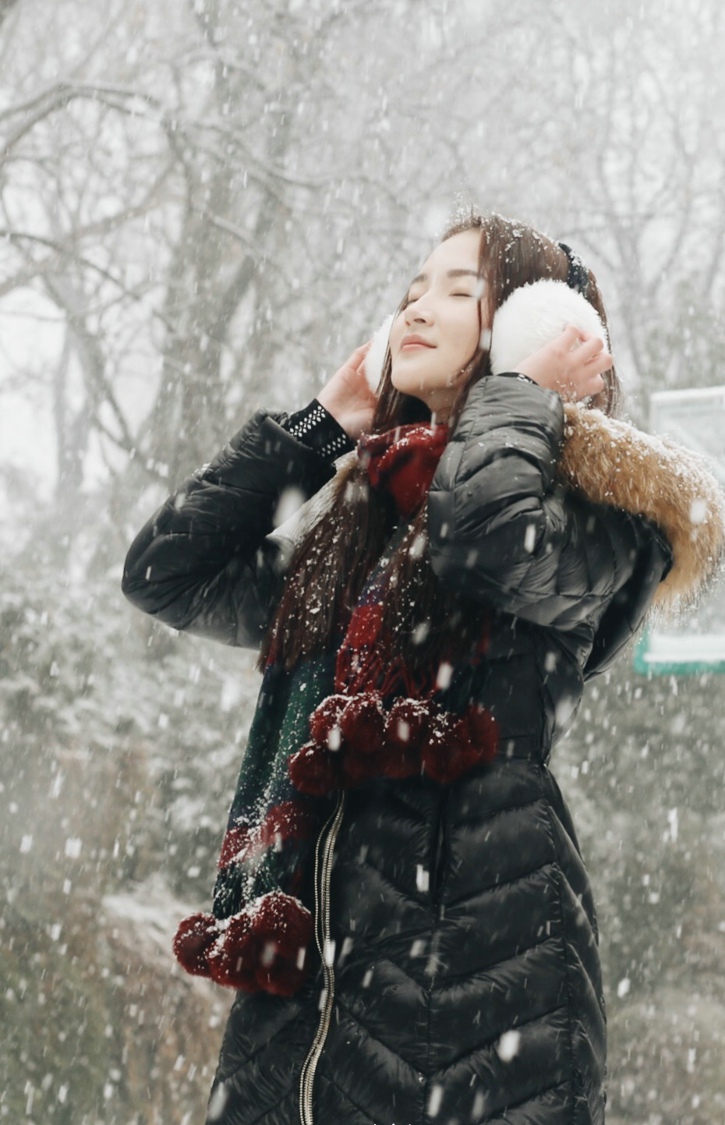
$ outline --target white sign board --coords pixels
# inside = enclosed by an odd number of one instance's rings
[[[636,670],[643,673],[668,674],[692,674],[704,671],[725,671],[725,582],[722,578],[700,603],[677,623],[666,627],[650,628],[637,646],[635,657]],[[712,469],[721,485],[725,486],[725,386],[656,393],[651,397],[651,429],[655,432],[708,457]]]

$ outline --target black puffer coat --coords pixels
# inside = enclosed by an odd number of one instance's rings
[[[606,666],[637,627],[671,561],[669,545],[655,527],[640,516],[577,498],[553,482],[563,431],[563,407],[558,395],[510,376],[494,376],[476,385],[437,471],[428,501],[432,562],[440,581],[493,607],[482,700],[498,719],[502,742],[496,760],[444,788],[425,778],[371,783],[340,798],[337,820],[322,833],[316,909],[330,941],[327,967],[321,961],[297,997],[238,994],[227,1027],[208,1119],[228,1125],[483,1125],[587,1125],[604,1121],[605,1024],[593,900],[570,817],[548,764],[551,747],[577,708],[584,678]],[[129,552],[123,589],[136,605],[177,628],[198,631],[233,644],[257,644],[278,593],[287,550],[269,534],[280,493],[291,484],[312,495],[331,475],[331,467],[269,417],[258,414],[212,463],[183,486],[142,530]]]

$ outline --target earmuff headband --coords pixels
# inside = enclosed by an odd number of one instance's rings
[[[580,292],[586,299],[589,286],[589,274],[580,257],[565,243],[559,241],[558,246],[566,253],[568,264],[568,269],[566,283],[570,288]]]

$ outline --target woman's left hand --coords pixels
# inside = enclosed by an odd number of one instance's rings
[[[371,340],[357,348],[317,395],[318,402],[331,414],[352,440],[356,441],[363,431],[367,430],[371,423],[376,404],[376,397],[368,383],[364,366],[365,357],[371,345]]]
[[[517,370],[545,388],[558,392],[564,401],[573,402],[597,395],[606,388],[602,375],[613,366],[613,360],[599,337],[570,326],[565,329],[557,338],[534,353],[518,366]]]

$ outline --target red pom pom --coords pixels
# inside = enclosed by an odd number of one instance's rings
[[[323,796],[329,793],[339,784],[339,757],[310,741],[289,758],[288,771],[291,782],[301,793],[313,796]]]
[[[416,745],[407,747],[399,746],[390,746],[381,765],[380,771],[383,776],[390,779],[399,780],[416,776],[422,772],[420,747]]]
[[[295,898],[278,891],[265,894],[251,910],[253,933],[258,942],[259,954],[255,977],[257,987],[274,995],[289,996],[298,990],[307,975],[308,965],[308,952],[314,937],[312,914]]]
[[[252,925],[248,910],[245,910],[223,922],[224,928],[208,955],[210,974],[214,981],[223,986],[250,991],[255,989],[256,968],[259,954],[259,943],[252,931]]]
[[[328,697],[320,703],[310,717],[310,730],[313,741],[322,747],[335,751],[339,749],[341,736],[339,725],[340,716],[350,697],[340,694],[336,694]]]
[[[360,694],[349,699],[340,717],[340,727],[347,754],[377,754],[384,744],[385,715],[379,694],[371,691]]]
[[[385,772],[387,765],[387,757],[386,748],[384,747],[374,754],[359,754],[346,750],[343,755],[341,770],[341,784],[345,789],[353,788],[377,777],[385,776]]]
[[[205,913],[195,913],[183,919],[178,927],[172,943],[173,953],[188,974],[209,977],[211,974],[209,960],[209,952],[220,934],[218,921],[213,915]]]
[[[421,758],[424,772],[434,780],[442,784],[448,784],[457,779],[478,763],[478,754],[470,739],[467,725],[460,718],[448,713],[439,715],[435,718],[422,748]]]
[[[395,700],[389,712],[386,722],[386,741],[391,745],[406,747],[413,745],[420,746],[430,726],[432,715],[431,709],[433,705],[425,701],[402,697]]]
[[[314,939],[314,924],[312,915],[299,900],[280,891],[274,891],[264,895],[239,913],[221,922],[209,914],[194,914],[183,920],[174,939],[174,952],[187,972],[209,977],[221,985],[250,992],[261,990],[275,995],[290,996],[299,989],[307,974],[309,966],[308,952]]]
[[[414,776],[421,772],[421,746],[428,732],[431,720],[431,704],[425,701],[408,698],[399,698],[394,702],[386,719],[385,734],[387,749],[384,776],[399,779]]]
[[[470,740],[477,752],[479,762],[486,763],[491,761],[497,752],[499,739],[498,725],[492,714],[483,707],[476,705],[470,705],[464,717],[464,722],[467,728]]]

